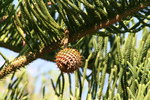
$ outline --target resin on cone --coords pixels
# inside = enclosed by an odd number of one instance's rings
[[[82,58],[80,54],[76,49],[66,48],[64,49],[59,51],[56,56],[56,60],[55,60],[57,65],[62,72],[70,73],[75,71],[76,70],[82,65],[82,60],[81,62]]]

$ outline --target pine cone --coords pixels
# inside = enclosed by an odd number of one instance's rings
[[[65,48],[65,49],[59,51],[56,56],[56,60],[55,60],[57,65],[62,72],[64,72],[68,73],[73,72],[79,68],[82,64],[82,58],[80,54],[77,50],[69,48]]]

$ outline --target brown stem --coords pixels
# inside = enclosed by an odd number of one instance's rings
[[[102,22],[100,25],[94,26],[89,29],[86,30],[78,33],[79,34],[69,39],[69,42],[76,41],[74,40],[79,39],[88,34],[91,34],[97,31],[102,28],[105,28],[113,24],[122,20],[122,19],[128,17],[126,16],[130,16],[140,10],[145,8],[146,7],[150,5],[150,2],[144,5],[142,5],[142,4],[133,9],[131,9],[120,15],[117,15],[113,18],[107,21]]]
[[[84,31],[78,32],[76,35],[72,36],[69,37],[69,42],[74,42],[72,41],[78,40],[83,37],[89,34],[91,34],[99,30],[99,29],[107,27],[115,23],[120,21],[124,18],[135,13],[140,10],[150,5],[150,3],[148,3],[144,5],[140,5],[133,9],[131,9],[120,15],[117,15],[113,18],[107,21],[102,22],[100,25],[94,26],[89,29],[88,29]],[[52,49],[53,45],[46,47],[41,51],[42,54],[46,54],[50,52],[52,51],[50,50],[54,50],[56,49]],[[57,42],[58,43],[54,43],[54,44],[56,47],[60,47],[61,45],[61,44]],[[69,30],[65,30],[65,32],[69,33]]]
[[[8,65],[4,67],[4,68],[0,70],[0,79],[4,78],[4,77],[12,72],[17,71],[15,70],[19,69],[24,66],[28,64],[34,60],[45,55],[48,55],[46,54],[60,47],[61,46],[63,45],[59,42],[61,41],[58,41],[49,46],[44,47],[44,48],[37,53],[35,54],[31,52],[23,56],[21,56],[18,58],[17,58]],[[107,27],[117,22],[122,20],[124,18],[130,15],[131,15],[136,12],[150,5],[150,3],[148,3],[144,5],[141,5],[133,9],[129,9],[131,10],[125,12],[124,14],[118,15],[112,19],[108,21],[104,21],[102,24],[95,26],[94,26],[91,28],[81,32],[79,32],[77,36],[74,36],[69,38],[69,42],[72,42],[81,38],[88,34],[91,34],[97,31],[98,29]],[[66,31],[66,32],[70,32],[68,31],[70,30]]]

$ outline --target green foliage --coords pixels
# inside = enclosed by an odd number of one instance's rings
[[[26,58],[25,54],[29,54],[29,52],[35,53],[35,58],[30,55],[28,57],[33,59],[40,58],[51,60],[53,60],[56,52],[61,48],[61,40],[63,39],[65,31],[69,31],[69,43],[68,47],[78,49],[83,56],[83,67],[71,74],[68,74],[55,72],[45,73],[52,78],[41,77],[43,78],[39,93],[32,92],[36,89],[33,85],[37,79],[30,80],[31,76],[27,77],[27,73],[20,75],[12,75],[12,77],[9,81],[1,80],[2,87],[4,88],[5,92],[0,94],[0,99],[5,100],[44,100],[55,99],[64,100],[68,99],[75,100],[83,99],[92,100],[142,100],[149,100],[150,96],[150,42],[149,17],[150,9],[149,11],[150,0],[20,0],[18,5],[16,8],[12,3],[13,0],[0,0],[0,46],[15,51],[19,53],[18,58],[13,61],[17,62],[9,61],[1,52],[0,54],[5,61],[4,65],[0,68],[0,76],[4,68],[10,65],[14,67],[20,64],[22,66],[31,62],[30,59]],[[22,57],[23,54],[24,59],[18,60],[20,55]],[[5,82],[9,87],[5,88]],[[141,41],[138,37],[141,36]],[[22,63],[21,61],[28,61]],[[29,88],[33,91],[28,90]]]
[[[75,74],[67,74],[61,73],[56,75],[54,74],[55,72],[47,74],[53,77],[51,78],[53,79],[46,80],[48,79],[43,79],[46,81],[43,81],[43,85],[49,83],[49,85],[44,85],[46,86],[41,87],[41,92],[38,94],[44,96],[40,98],[42,99],[47,98],[51,99],[55,97],[57,99],[61,99],[65,100],[65,98],[78,99],[85,98],[88,100],[95,99],[104,99],[109,100],[116,99],[114,100],[131,99],[136,100],[138,99],[149,100],[150,96],[150,66],[149,68],[150,62],[150,47],[146,47],[150,44],[149,38],[147,38],[143,41],[145,37],[145,35],[149,37],[150,36],[149,32],[146,27],[145,29],[144,27],[143,35],[141,41],[137,41],[137,38],[135,33],[130,33],[123,43],[121,43],[121,39],[123,34],[114,36],[115,41],[114,45],[116,45],[115,49],[110,49],[108,52],[108,37],[104,37],[93,35],[89,40],[88,44],[85,45],[81,44],[86,39],[90,37],[86,37],[80,41],[80,43],[77,43],[76,47],[77,47],[81,48],[79,49],[83,55],[85,51],[85,47],[86,45],[89,51],[89,55],[85,58],[85,62],[82,68],[74,73]],[[15,80],[10,83],[9,88],[10,86],[14,89],[8,91],[7,95],[9,93],[13,93],[14,98],[18,98],[18,91],[19,92],[23,94],[22,88],[27,86],[24,83],[22,87],[19,86],[19,81],[20,83],[24,75],[19,78]],[[27,93],[22,96],[22,98],[29,98],[26,94],[30,95],[34,94]],[[13,97],[8,95],[4,98],[9,97],[9,99],[8,100]],[[48,96],[52,91],[53,95],[49,96]],[[87,68],[91,68],[90,72]],[[46,92],[46,88],[51,88],[47,90]],[[102,42],[97,42],[97,41],[101,41]],[[143,51],[141,54],[141,50]],[[68,97],[67,95],[69,95],[69,98]],[[145,54],[147,55],[142,55]],[[31,99],[31,95],[30,98]]]
[[[21,77],[15,79],[13,74],[13,77],[12,75],[11,81],[8,86],[8,88],[7,92],[4,97],[3,100],[27,100],[28,97],[28,93],[25,92],[25,90],[27,82],[23,84],[24,85],[19,87],[20,84],[22,80],[23,76],[23,75],[22,73]]]
[[[150,0],[136,0],[132,1],[124,0],[118,0],[116,3],[115,0],[98,0],[94,1],[86,0],[70,0],[72,1],[64,0],[50,0],[51,4],[52,5],[48,5],[46,1],[40,0],[42,1],[36,0],[20,0],[20,1],[18,6],[20,7],[10,10],[6,10],[9,12],[4,15],[9,17],[5,20],[9,22],[8,23],[4,21],[4,25],[2,24],[1,24],[3,28],[1,29],[0,40],[3,44],[3,46],[20,53],[21,49],[23,53],[25,53],[29,51],[37,51],[40,49],[44,48],[46,46],[51,46],[56,42],[60,42],[64,34],[64,29],[68,29],[71,37],[74,37],[70,39],[78,39],[78,36],[82,35],[83,36],[87,33],[86,31],[92,27],[99,27],[105,23],[110,21],[115,18],[119,21],[118,17],[122,16],[126,16],[125,12],[130,13],[140,9],[140,5],[144,5],[149,4]],[[99,35],[107,35],[107,33],[118,33],[133,32],[137,32],[141,30],[144,26],[149,26],[148,22],[149,18],[148,13],[149,13],[149,9],[150,8],[146,7],[142,10],[133,15],[136,18],[131,17],[127,17],[123,20],[114,24],[115,23],[110,23],[111,26],[107,27],[105,32],[100,31]],[[11,7],[13,5],[11,4],[7,5],[7,6]],[[3,5],[1,6],[6,5],[5,2],[1,4]],[[26,46],[23,45],[24,41],[26,44]],[[99,29],[100,28],[97,28],[95,31]],[[11,1],[9,0],[4,0],[7,1]],[[13,13],[13,17],[11,17],[12,15]],[[79,32],[83,32],[82,34]],[[2,11],[5,10],[4,8]],[[137,21],[134,20],[137,19]],[[136,7],[138,6],[139,8]],[[11,15],[10,13],[11,10]],[[103,33],[105,34],[100,34]]]

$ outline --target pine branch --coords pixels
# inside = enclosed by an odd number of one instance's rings
[[[69,42],[69,43],[80,39],[81,38],[87,35],[92,34],[102,28],[105,28],[113,24],[122,20],[122,19],[128,17],[126,16],[130,16],[140,10],[150,5],[150,3],[148,3],[144,5],[141,5],[133,9],[129,9],[131,10],[125,12],[125,13],[120,15],[116,15],[116,17],[114,17],[114,18],[107,21],[105,21],[101,24],[90,28],[84,31],[77,33],[77,35],[71,36],[70,35]],[[52,46],[53,45],[46,47],[42,50],[43,55],[44,54],[48,54],[46,53],[52,52],[50,51],[52,50],[48,48]],[[58,43],[54,45],[57,47],[59,47],[62,46]],[[65,32],[69,32],[69,30],[65,30]],[[51,49],[53,50],[54,50],[56,49]]]
[[[19,57],[14,60],[9,64],[2,69],[0,71],[0,79],[4,78],[5,76],[11,73],[16,71],[16,70],[21,68],[22,67],[23,67],[28,64],[34,60],[35,60],[36,56],[35,54],[30,52],[31,53],[25,54],[27,55],[21,56]]]
[[[31,52],[23,56],[21,56],[17,58],[9,64],[2,69],[0,71],[0,79],[4,78],[7,75],[28,64],[34,60],[48,54],[50,52],[62,46],[63,45],[59,42],[61,41],[56,41],[58,42],[55,42],[48,46],[46,46],[42,49],[39,51],[35,53]],[[146,3],[148,4],[141,5],[133,9],[131,9],[120,15],[116,15],[114,18],[107,21],[105,21],[101,24],[96,26],[94,26],[91,28],[84,31],[80,32],[76,35],[69,38],[69,42],[72,42],[81,38],[87,35],[87,34],[91,34],[97,31],[101,28],[104,28],[109,26],[117,22],[122,20],[124,18],[128,16],[130,16],[140,10],[150,5],[150,3]],[[70,30],[66,31],[66,32],[70,32],[68,31]]]
[[[22,48],[21,46],[19,47],[13,46],[7,43],[1,42],[0,43],[0,47],[3,47],[11,50],[15,52],[20,52]]]
[[[88,34],[91,34],[97,31],[102,28],[105,28],[113,24],[122,20],[122,19],[127,17],[128,16],[133,16],[131,15],[142,9],[148,6],[150,6],[150,3],[148,3],[144,5],[143,4],[133,9],[131,9],[120,15],[116,15],[114,18],[107,21],[102,22],[102,24],[95,26],[85,31],[78,33],[78,36],[74,35],[77,37],[70,38],[69,42],[70,41],[71,42],[77,40],[75,39],[79,39]]]
[[[133,13],[136,12],[141,9],[142,9],[147,6],[150,5],[148,2],[145,4],[143,4],[133,9],[128,9],[130,10],[126,11],[126,15],[125,13],[120,15],[115,15],[117,16],[112,19],[106,21],[100,24],[101,25],[93,26],[93,27],[81,32],[77,32],[76,34],[78,34],[73,36],[73,37],[77,37],[77,38],[80,37],[85,36],[87,34],[92,33],[96,31],[101,28],[106,28],[104,27],[110,26],[115,23],[121,21],[121,19],[126,17],[127,16],[131,14],[129,13]],[[0,43],[0,46],[8,48],[6,47],[8,47],[14,51],[16,52],[17,50],[19,53],[20,49],[14,49],[16,48],[14,47],[19,48],[17,47],[18,45],[17,46],[9,45],[10,42],[9,41],[6,43],[2,43],[2,46]],[[52,3],[50,2],[46,3],[49,5],[52,5]],[[19,13],[16,15],[19,17],[22,15]],[[7,19],[6,16],[2,19],[6,19],[5,20]],[[70,41],[75,41],[71,39],[68,41],[72,42]],[[74,39],[76,39],[74,38],[72,38]],[[20,44],[22,44],[21,42]]]
[[[8,16],[3,16],[0,20],[0,24],[6,20],[7,20]],[[48,4],[49,6],[53,4],[51,2],[47,2],[47,6]],[[21,17],[21,13],[20,12],[16,15],[19,17]],[[15,17],[13,16],[12,16],[13,18]]]

